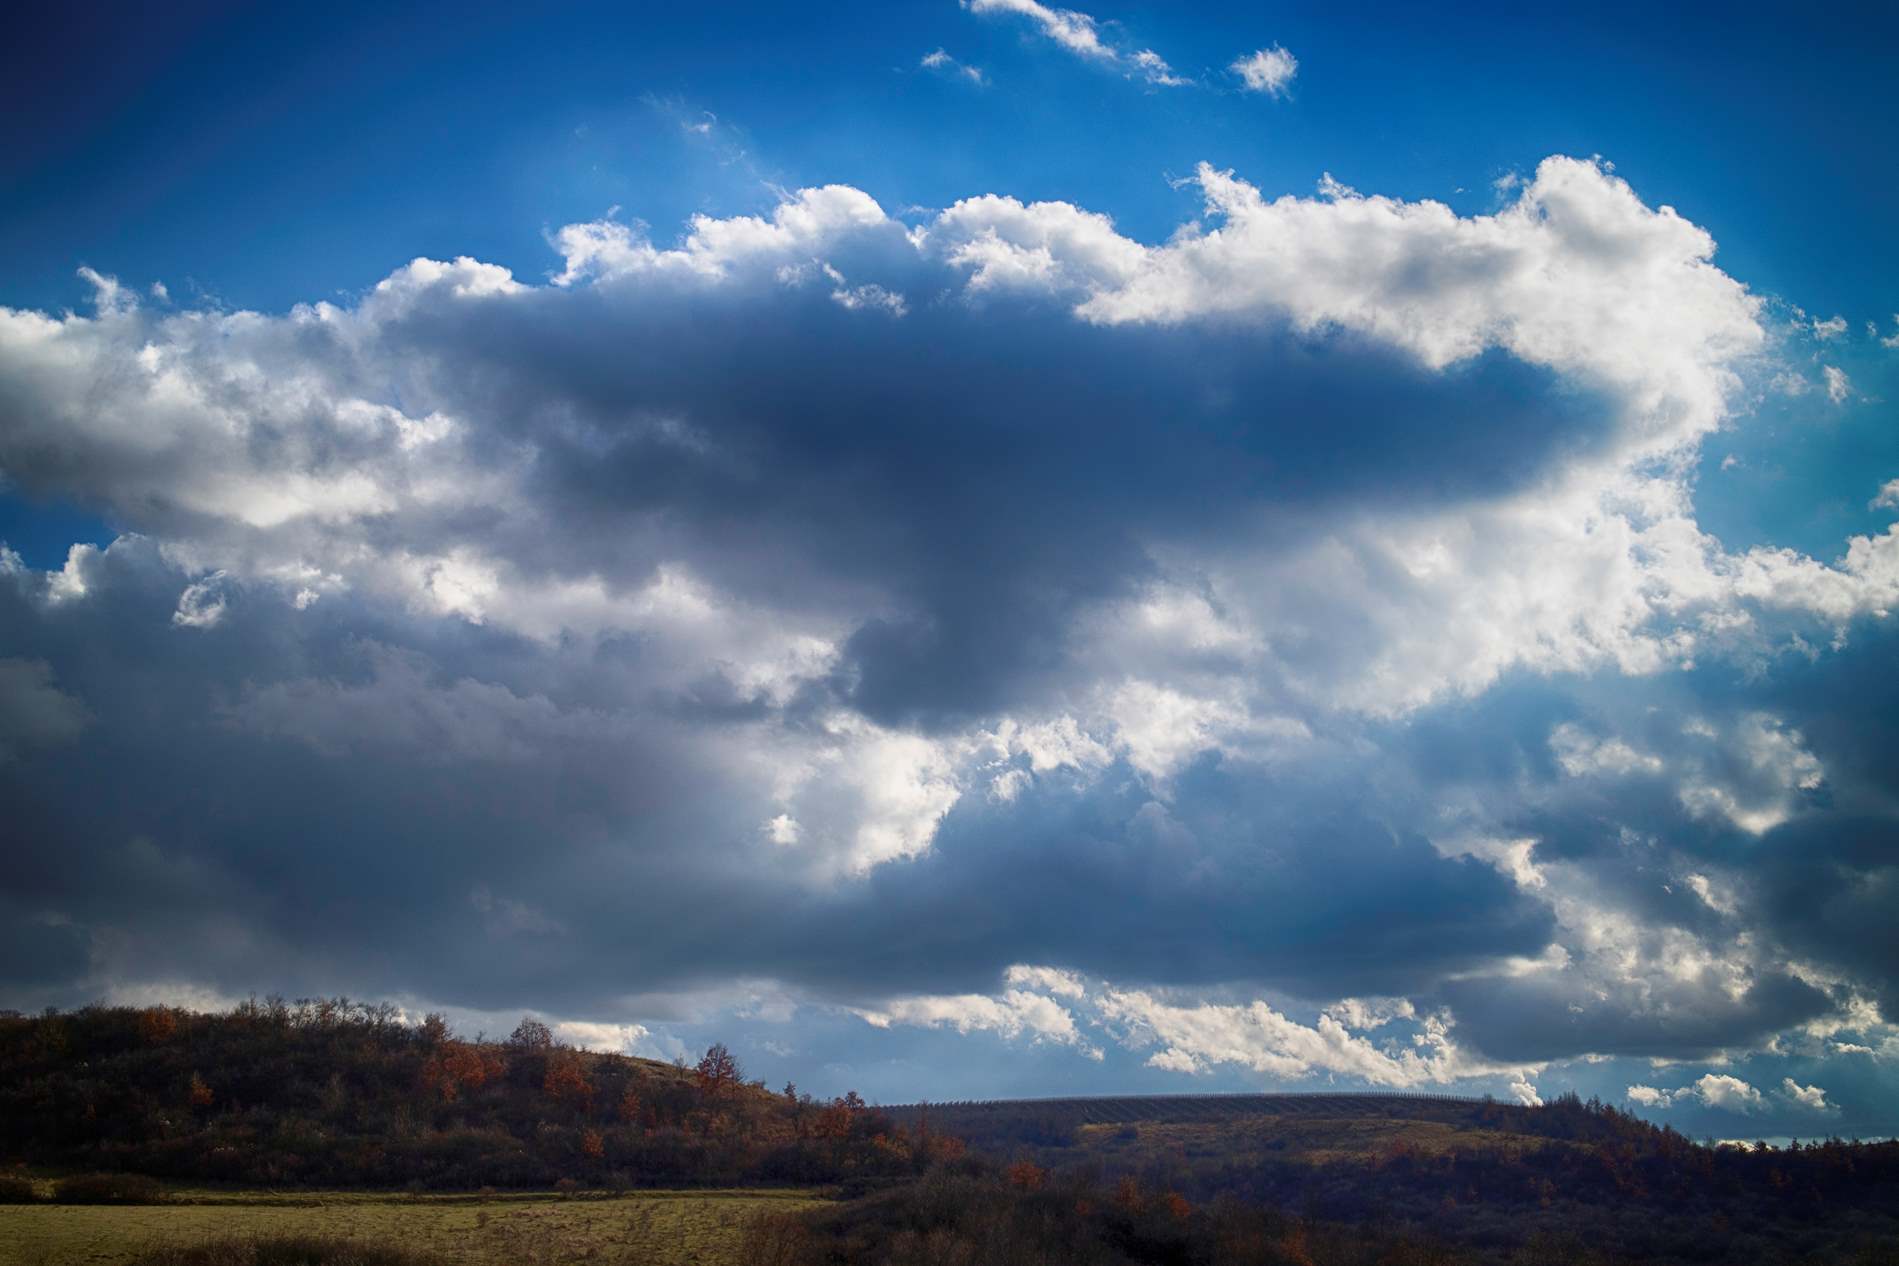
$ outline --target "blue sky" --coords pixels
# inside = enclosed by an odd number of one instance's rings
[[[1,892],[15,1005],[273,991],[387,996],[501,1032],[530,1007],[587,1041],[664,1054],[727,1037],[760,1075],[884,1098],[1364,1084],[1536,1097],[1575,1087],[1719,1137],[1899,1131],[1899,964],[1885,931],[1899,899],[1886,610],[1898,598],[1899,336],[1890,12],[1624,6],[1528,19],[1507,11],[929,2],[868,6],[634,6],[128,10],[32,17],[8,51],[0,167],[0,790],[34,840]]]

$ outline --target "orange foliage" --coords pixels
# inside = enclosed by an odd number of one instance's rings
[[[1168,1192],[1161,1199],[1162,1208],[1172,1217],[1177,1220],[1185,1220],[1191,1215],[1192,1207],[1183,1195],[1177,1192]]]
[[[634,1124],[640,1120],[642,1104],[637,1091],[630,1087],[624,1090],[617,1107],[618,1118],[625,1123]]]
[[[190,1104],[194,1107],[209,1107],[214,1101],[214,1096],[211,1089],[195,1071],[191,1075],[188,1094]]]
[[[595,1089],[586,1076],[579,1057],[575,1052],[562,1048],[556,1048],[549,1053],[542,1089],[551,1097],[571,1104],[584,1112],[591,1109]]]
[[[709,1048],[695,1070],[699,1086],[709,1097],[720,1098],[734,1092],[742,1081],[742,1074],[736,1059],[723,1043],[717,1043]]]
[[[165,1042],[175,1035],[177,1028],[177,1016],[167,1007],[150,1007],[140,1013],[139,1026],[141,1037],[148,1044],[155,1045]]]
[[[1046,1173],[1042,1168],[1027,1160],[1022,1160],[1010,1165],[1006,1172],[1007,1181],[1013,1186],[1026,1191],[1038,1191],[1045,1185]]]
[[[1136,1181],[1131,1177],[1122,1177],[1118,1183],[1114,1197],[1114,1203],[1117,1208],[1128,1213],[1139,1213],[1145,1206],[1145,1200]]]
[[[590,1128],[583,1132],[581,1140],[581,1152],[590,1159],[597,1160],[602,1159],[605,1154],[604,1138],[600,1131]]]
[[[461,1042],[447,1039],[436,1054],[431,1055],[423,1064],[421,1078],[425,1089],[437,1092],[445,1103],[455,1102],[464,1090],[475,1091],[500,1078],[505,1068],[498,1057],[480,1048]]]

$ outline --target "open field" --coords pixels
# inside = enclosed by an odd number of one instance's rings
[[[409,1196],[405,1194],[180,1192],[177,1203],[138,1206],[0,1205],[0,1266],[120,1266],[150,1248],[270,1234],[314,1234],[396,1244],[479,1266],[561,1266],[567,1263],[596,1263],[602,1266],[735,1266],[744,1223],[761,1214],[797,1211],[824,1203],[813,1191],[750,1189],[584,1195]]]

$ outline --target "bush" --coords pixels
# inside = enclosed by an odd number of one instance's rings
[[[28,1179],[12,1175],[0,1175],[0,1204],[23,1204],[36,1202],[39,1197],[34,1184]]]
[[[121,1173],[94,1173],[72,1176],[58,1180],[54,1187],[54,1198],[57,1202],[72,1204],[154,1204],[163,1202],[166,1197],[163,1186],[155,1179],[141,1174]]]
[[[310,1236],[283,1236],[251,1240],[231,1240],[158,1250],[136,1259],[132,1266],[439,1266],[440,1259],[397,1247]]]

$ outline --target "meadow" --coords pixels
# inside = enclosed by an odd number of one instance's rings
[[[565,1266],[570,1263],[624,1266],[664,1263],[668,1266],[737,1266],[746,1226],[756,1216],[803,1212],[827,1203],[813,1191],[800,1189],[746,1189],[591,1194],[515,1193],[449,1196],[349,1192],[176,1192],[167,1204],[98,1206],[45,1204],[0,1206],[0,1266],[121,1266],[156,1248],[278,1235],[318,1235],[407,1248],[471,1266]]]

